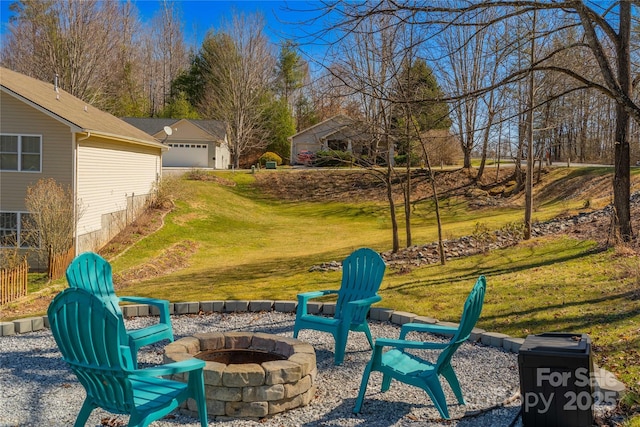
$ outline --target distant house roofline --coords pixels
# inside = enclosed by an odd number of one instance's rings
[[[157,135],[158,133],[162,132],[165,126],[173,127],[183,122],[190,123],[197,127],[214,138],[225,142],[226,130],[224,122],[216,120],[209,120],[189,119],[183,118],[179,119],[171,118],[149,118],[123,117],[122,120],[140,129],[153,135]]]
[[[294,139],[293,138],[308,132],[328,122],[333,121],[340,117],[347,119],[348,121],[355,122],[355,120],[343,114],[337,114],[320,122],[305,129],[289,137],[290,140]]]

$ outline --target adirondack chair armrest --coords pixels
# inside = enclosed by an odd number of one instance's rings
[[[204,361],[196,359],[188,359],[182,361],[176,362],[154,367],[144,369],[136,370],[135,374],[140,376],[153,377],[157,377],[170,375],[202,369],[207,365]]]
[[[337,294],[339,290],[321,290],[319,291],[314,291],[303,293],[297,294],[298,304],[298,316],[302,316],[307,315],[307,303],[309,300],[332,294]]]
[[[367,298],[348,302],[344,310],[344,318],[348,319],[352,319],[352,314],[354,309],[362,307],[368,307],[382,300],[382,297],[376,294],[374,296]]]
[[[301,300],[307,301],[311,299],[318,298],[326,295],[333,294],[337,294],[339,290],[322,290],[318,291],[314,291],[303,293],[298,294],[298,301],[303,301]]]
[[[167,323],[168,319],[166,318],[169,313],[169,301],[165,300],[144,297],[128,296],[122,296],[124,297],[119,297],[119,301],[124,302],[130,302],[138,304],[147,304],[152,306],[157,307],[160,313],[160,321],[163,323]]]
[[[450,343],[437,343],[418,341],[414,341],[399,339],[394,339],[380,338],[375,340],[375,347],[379,348],[386,347],[392,347],[400,349],[442,349],[447,347]]]
[[[457,327],[448,326],[432,324],[408,323],[402,325],[400,334],[399,339],[402,340],[406,337],[407,333],[412,331],[419,332],[426,332],[436,334],[453,334],[457,331]]]
[[[351,301],[347,303],[348,306],[352,306],[352,307],[356,306],[361,307],[369,306],[373,304],[382,300],[382,297],[378,295],[376,295],[363,299]]]

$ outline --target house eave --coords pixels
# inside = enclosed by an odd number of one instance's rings
[[[134,138],[103,132],[87,129],[82,129],[75,132],[85,138],[92,137],[100,137],[111,140],[139,145],[161,149],[162,151],[166,151],[170,148],[165,145],[158,141],[159,142],[150,141]]]

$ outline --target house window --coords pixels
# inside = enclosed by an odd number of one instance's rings
[[[39,247],[39,235],[35,228],[35,225],[29,213],[17,212],[0,212],[0,247],[8,247],[35,248]]]
[[[327,145],[329,149],[329,150],[338,151],[347,151],[347,144],[344,140],[336,139],[330,139],[327,141]]]
[[[3,134],[0,137],[0,170],[5,171],[16,171],[41,172],[41,136],[35,135],[25,135]]]

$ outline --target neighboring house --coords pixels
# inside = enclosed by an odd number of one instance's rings
[[[163,167],[178,167],[224,169],[228,169],[231,161],[231,157],[224,122],[211,120],[172,119],[154,118],[122,118],[127,122],[157,138],[169,147],[169,151],[163,155]],[[166,127],[172,128],[169,135],[165,131]]]
[[[359,155],[365,153],[369,147],[372,140],[371,135],[367,133],[357,121],[344,115],[337,115],[301,131],[289,138],[291,145],[291,164],[304,163],[303,159],[320,151],[334,150],[337,151],[347,151]]]
[[[0,246],[26,246],[21,231],[22,219],[26,215],[25,198],[27,188],[44,178],[52,178],[59,184],[73,192],[78,219],[75,239],[76,253],[98,249],[118,233],[144,209],[161,176],[162,154],[166,147],[150,135],[107,113],[95,108],[52,84],[37,80],[4,68],[0,68]]]

